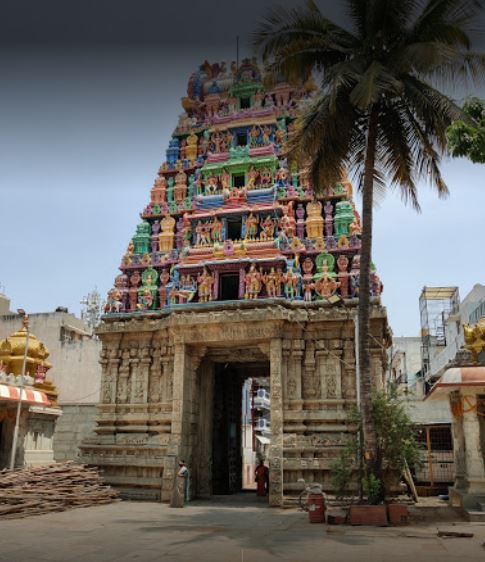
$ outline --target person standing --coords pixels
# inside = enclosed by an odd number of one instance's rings
[[[264,465],[264,461],[260,460],[259,466],[255,469],[255,480],[257,484],[257,496],[265,496],[268,494],[269,482],[269,469]]]
[[[186,465],[184,460],[180,460],[174,486],[170,505],[171,507],[180,508],[184,507],[184,502],[189,500],[189,471]]]

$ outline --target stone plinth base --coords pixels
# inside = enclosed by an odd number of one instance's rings
[[[299,479],[322,483],[325,490],[331,491],[330,466],[345,444],[348,435],[347,414],[356,405],[355,338],[356,306],[332,307],[325,303],[285,303],[270,305],[253,301],[222,310],[220,305],[175,311],[170,314],[132,315],[128,318],[107,317],[98,332],[103,344],[101,363],[103,367],[101,398],[95,435],[85,440],[81,448],[83,461],[102,467],[107,481],[120,489],[124,497],[169,501],[178,460],[183,458],[189,466],[191,497],[208,497],[214,493],[235,493],[242,478],[242,464],[237,458],[240,438],[232,427],[240,423],[241,394],[238,386],[246,377],[268,377],[270,386],[272,439],[266,461],[270,470],[270,505],[280,506],[303,490]],[[385,368],[385,346],[388,336],[386,311],[375,303],[371,315],[371,358],[373,382],[376,388],[382,388]]]

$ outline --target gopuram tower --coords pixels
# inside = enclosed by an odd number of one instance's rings
[[[327,189],[325,196],[316,197],[309,178],[284,151],[301,104],[312,96],[312,81],[297,86],[281,83],[269,85],[255,62],[245,59],[239,67],[205,63],[190,78],[180,117],[135,233],[123,257],[99,332],[102,343],[102,389],[95,435],[82,444],[83,461],[102,466],[106,480],[119,488],[125,497],[169,501],[177,460],[184,458],[191,472],[191,492],[199,498],[241,490],[241,387],[248,377],[268,377],[271,397],[271,440],[265,457],[270,469],[270,505],[279,506],[302,489],[299,479],[320,482],[331,491],[329,466],[345,442],[347,412],[357,403],[356,350],[356,321],[360,259],[360,219],[352,199],[352,185],[345,179]],[[375,271],[372,275],[371,345],[373,382],[378,389],[383,386],[388,329],[385,309],[380,306],[381,283]]]

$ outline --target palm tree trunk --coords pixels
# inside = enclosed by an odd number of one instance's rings
[[[362,228],[359,286],[359,303],[358,307],[359,339],[358,344],[360,379],[360,405],[363,429],[363,449],[367,471],[367,476],[373,474],[380,479],[380,473],[378,460],[377,439],[374,421],[372,413],[372,379],[370,357],[370,270],[372,251],[373,205],[373,187],[377,140],[378,118],[378,110],[374,105],[370,111],[364,173],[363,190]]]

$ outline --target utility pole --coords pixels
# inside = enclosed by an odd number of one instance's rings
[[[13,470],[15,466],[15,461],[18,436],[22,403],[22,399],[24,392],[24,381],[25,377],[27,360],[29,341],[29,319],[24,309],[18,309],[17,311],[20,316],[23,317],[23,326],[26,332],[26,337],[22,369],[20,380],[19,392],[17,404],[16,419],[13,436],[9,469]]]

